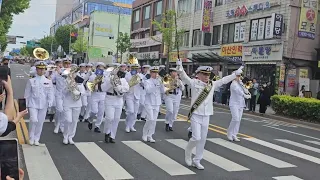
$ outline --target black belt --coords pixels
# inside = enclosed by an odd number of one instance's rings
[[[56,83],[53,83],[53,85],[56,85]]]
[[[176,92],[169,92],[169,94],[179,95],[178,94],[180,93]]]
[[[116,96],[119,94],[113,93],[107,92],[107,95],[114,96]],[[120,93],[119,95],[122,95],[124,93]]]

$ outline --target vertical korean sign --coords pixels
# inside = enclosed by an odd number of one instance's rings
[[[302,1],[301,3],[300,20],[299,24],[298,37],[310,39],[315,39],[315,35],[317,22],[318,10],[318,0],[300,0]]]
[[[202,22],[202,31],[205,32],[209,33],[210,31],[210,20],[212,9],[212,1],[210,0],[205,0],[204,3]]]

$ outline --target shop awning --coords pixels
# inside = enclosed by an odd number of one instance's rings
[[[202,62],[217,62],[215,63],[222,62],[228,62],[228,64],[233,64],[238,65],[243,63],[241,62],[237,62],[231,61],[228,59],[218,55],[212,52],[204,52],[202,53],[192,53],[192,59],[193,61]]]
[[[273,65],[278,63],[276,62],[259,62],[261,61],[253,62],[248,61],[244,62],[244,64],[249,65],[263,64],[264,65]]]

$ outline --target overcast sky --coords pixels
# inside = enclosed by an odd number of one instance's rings
[[[17,45],[8,45],[7,50],[11,51],[12,48],[19,48],[23,46],[19,42],[25,42],[34,38],[39,39],[50,33],[50,25],[54,22],[55,18],[56,4],[56,0],[31,0],[29,9],[25,10],[25,12],[15,16],[14,17],[13,23],[9,31],[8,35],[23,36],[25,37],[22,39],[17,39]]]

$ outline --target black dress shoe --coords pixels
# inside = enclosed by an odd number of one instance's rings
[[[142,121],[146,121],[146,118],[141,118]]]
[[[50,114],[49,117],[50,122],[53,122],[54,116],[54,114]]]
[[[88,126],[89,130],[93,130],[92,129],[93,124],[90,122],[89,121]]]
[[[169,124],[166,124],[165,127],[165,129],[168,133],[169,129]]]
[[[83,116],[79,115],[79,119],[81,123],[82,122],[84,118]]]
[[[109,139],[110,144],[111,143],[115,143],[114,138],[113,140],[110,136]]]
[[[188,137],[189,139],[192,138],[192,132],[190,130],[188,133]]]
[[[105,142],[108,143],[109,143],[110,134],[105,134]]]
[[[100,127],[96,127],[94,130],[94,132],[101,133],[100,129],[98,128]]]
[[[141,118],[141,114],[137,114],[137,119],[140,120]]]
[[[171,127],[169,127],[169,131],[173,131],[173,128]]]

